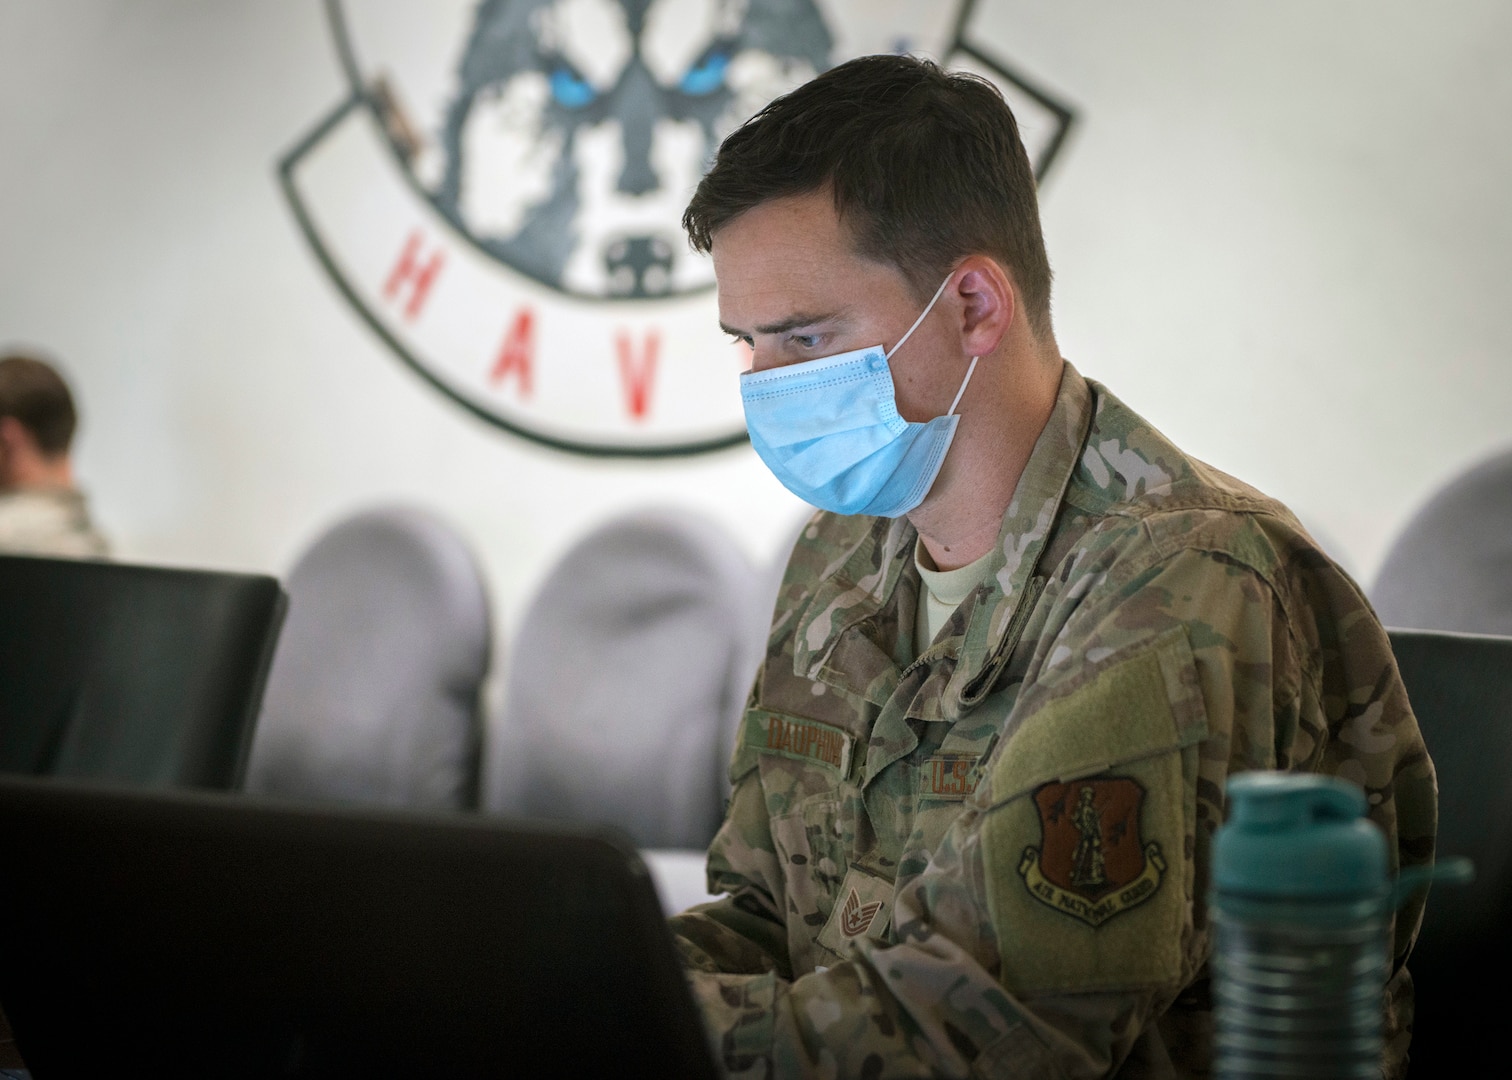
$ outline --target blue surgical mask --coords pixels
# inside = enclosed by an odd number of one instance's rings
[[[978,360],[974,356],[948,413],[925,423],[908,423],[898,414],[889,361],[917,329],[949,284],[948,276],[914,324],[889,353],[877,346],[741,376],[741,392],[750,439],[759,456],[788,490],[812,505],[837,513],[898,517],[919,506],[934,483],[960,421],[955,412]]]

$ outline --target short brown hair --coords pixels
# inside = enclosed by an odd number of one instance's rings
[[[30,432],[44,456],[55,457],[68,452],[77,422],[77,416],[72,396],[65,381],[52,366],[31,356],[13,354],[0,358],[0,417],[13,416]]]
[[[946,72],[930,61],[909,56],[861,56],[836,67],[770,103],[724,141],[685,212],[682,222],[695,251],[710,252],[714,233],[738,215],[772,199],[832,188],[836,210],[861,256],[897,266],[922,302],[962,257],[980,252],[1005,262],[1020,289],[1030,324],[1040,333],[1049,331],[1051,273],[1041,230],[1033,172],[1012,113],[996,87],[978,76]]]

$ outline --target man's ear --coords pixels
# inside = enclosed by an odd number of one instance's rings
[[[13,463],[16,459],[15,440],[21,426],[15,417],[5,416],[0,418],[0,490],[6,490],[14,485],[13,474]]]
[[[7,470],[18,462],[41,457],[41,452],[34,435],[19,419],[13,416],[0,416],[0,462],[7,464]]]
[[[962,304],[961,334],[963,351],[972,356],[983,356],[995,351],[1017,316],[1017,295],[1010,277],[1004,267],[994,259],[980,254],[966,257],[957,268],[958,277],[955,291]]]

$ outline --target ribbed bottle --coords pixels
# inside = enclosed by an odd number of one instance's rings
[[[1382,1064],[1383,993],[1389,965],[1388,932],[1393,904],[1385,837],[1366,817],[1366,797],[1358,787],[1333,777],[1280,773],[1249,773],[1232,777],[1228,785],[1230,816],[1215,838],[1211,902],[1215,935],[1212,961],[1215,1023],[1215,1076],[1229,1080],[1256,1078],[1379,1078]]]

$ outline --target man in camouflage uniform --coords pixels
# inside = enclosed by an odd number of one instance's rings
[[[1204,1076],[1211,1064],[1207,882],[1212,835],[1224,817],[1226,777],[1243,769],[1317,770],[1361,784],[1399,866],[1431,860],[1436,816],[1435,779],[1382,629],[1362,594],[1276,501],[1182,453],[1110,392],[1061,360],[1049,326],[1049,283],[1028,164],[1007,108],[989,87],[907,58],[876,57],[845,64],[776,102],[728,140],[684,219],[696,246],[713,252],[725,327],[754,346],[753,371],[776,371],[899,338],[942,275],[941,301],[888,362],[899,414],[913,424],[943,415],[972,356],[981,366],[960,397],[959,428],[926,498],[902,517],[818,513],[793,551],[731,766],[732,800],[709,855],[710,890],[730,895],[672,920],[717,1053],[732,1076]],[[1420,916],[1416,907],[1398,916],[1386,1003],[1387,1076],[1402,1072],[1412,1007],[1405,962]],[[935,635],[921,612],[934,574],[970,566],[973,583]]]

